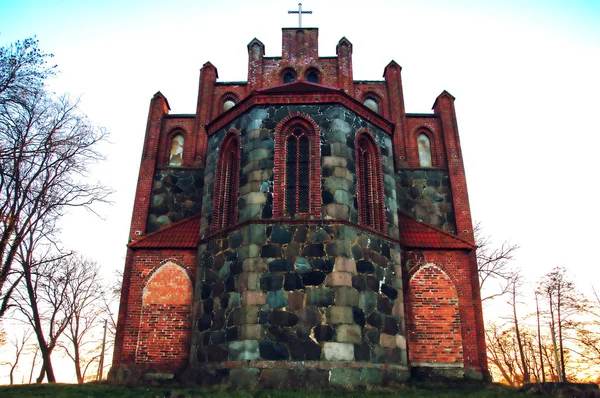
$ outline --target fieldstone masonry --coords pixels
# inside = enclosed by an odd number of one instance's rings
[[[435,101],[432,114],[405,113],[400,66],[392,60],[385,68],[383,81],[355,81],[352,76],[352,45],[346,37],[339,40],[334,57],[319,57],[317,28],[284,28],[281,57],[265,57],[265,46],[256,38],[248,44],[248,82],[217,82],[217,68],[208,61],[201,69],[196,114],[171,115],[167,98],[157,92],[151,102],[126,258],[111,379],[126,383],[144,380],[183,380],[203,386],[225,385],[235,388],[346,388],[401,385],[412,375],[428,374],[456,378],[488,378],[488,372],[470,212],[452,95],[444,91]],[[175,134],[185,137],[180,167],[168,166],[171,141]],[[420,165],[417,136],[426,134],[431,144],[431,163]],[[290,140],[306,145],[302,151],[288,152]],[[287,203],[299,203],[302,191],[303,208],[286,208]],[[298,153],[296,160],[287,159],[288,153]]]

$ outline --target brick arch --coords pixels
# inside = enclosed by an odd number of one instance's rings
[[[436,265],[429,263],[418,267],[410,277],[408,285],[406,304],[409,353],[409,360],[412,365],[425,364],[456,365],[463,365],[463,350],[458,292],[454,282],[442,269]]]
[[[409,137],[408,136],[410,148],[406,148],[411,155],[409,160],[415,167],[419,167],[418,145],[417,140],[419,134],[424,134],[429,138],[432,158],[432,167],[444,167],[445,163],[443,157],[443,143],[441,142],[441,138],[434,126],[427,123],[419,123],[410,130]]]
[[[224,113],[223,108],[225,102],[229,100],[233,101],[236,105],[239,101],[239,96],[236,94],[232,92],[228,92],[224,94],[223,94],[220,99],[218,103],[219,108],[218,109],[216,113],[216,114],[220,114]]]
[[[384,233],[386,232],[386,222],[382,167],[381,158],[381,151],[372,133],[367,129],[363,128],[357,132],[355,139],[355,159],[358,184],[357,191],[359,210],[359,220],[361,225],[373,228]]]
[[[286,217],[290,216],[286,211],[286,179],[287,151],[288,135],[292,134],[297,127],[305,131],[309,142],[309,208],[307,212],[303,213],[298,213],[293,217],[298,218],[318,218],[321,214],[321,180],[320,157],[320,138],[319,129],[317,124],[309,115],[297,112],[282,119],[275,128],[274,170],[274,218]]]
[[[183,136],[184,140],[183,152],[182,157],[182,162],[181,166],[184,166],[186,163],[189,151],[188,135],[186,130],[179,126],[174,127],[165,134],[161,145],[163,149],[160,161],[160,163],[169,166],[170,153],[171,149],[172,141],[175,136],[179,135]]]
[[[142,303],[140,325],[136,355],[136,362],[150,365],[159,370],[172,370],[173,364],[183,366],[188,362],[191,325],[191,310],[193,295],[192,281],[187,271],[182,267],[168,260],[148,276],[142,292]]]

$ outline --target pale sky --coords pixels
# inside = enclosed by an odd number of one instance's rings
[[[497,244],[507,239],[521,246],[515,262],[532,282],[555,266],[567,266],[580,288],[587,291],[592,283],[600,290],[600,261],[596,253],[600,232],[600,177],[596,158],[600,144],[599,110],[600,104],[600,1],[418,1],[350,0],[306,1],[302,7],[314,13],[303,17],[304,27],[319,27],[320,56],[334,56],[336,43],[344,36],[352,42],[355,80],[382,80],[383,68],[393,59],[402,66],[406,112],[430,112],[436,96],[445,89],[455,96],[457,115],[473,219],[481,222]],[[61,74],[50,84],[57,93],[67,92],[82,98],[82,108],[93,121],[111,131],[111,144],[102,148],[108,159],[96,168],[92,177],[114,188],[113,206],[97,207],[104,220],[81,211],[64,220],[62,240],[66,249],[74,249],[100,262],[108,277],[123,265],[150,99],[159,89],[168,99],[173,113],[195,113],[199,70],[207,60],[217,66],[220,81],[245,81],[247,77],[247,45],[255,36],[265,44],[267,56],[281,56],[281,28],[297,26],[297,17],[286,13],[297,8],[296,1],[228,1],[82,0],[74,1],[0,0],[0,46],[36,35],[43,50],[52,54]]]

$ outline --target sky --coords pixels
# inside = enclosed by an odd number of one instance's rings
[[[553,267],[565,266],[581,289],[589,293],[592,283],[600,290],[600,261],[595,251],[600,237],[600,180],[597,159],[600,142],[600,1],[548,0],[486,2],[462,0],[447,1],[323,0],[314,3],[307,0],[302,8],[314,12],[303,17],[303,27],[319,27],[319,55],[334,56],[336,43],[344,36],[352,42],[355,80],[382,80],[383,69],[392,59],[401,65],[406,112],[429,113],[435,99],[444,89],[456,97],[456,111],[473,217],[498,246],[505,240],[520,246],[514,263],[532,283]],[[82,210],[69,215],[61,222],[63,247],[75,250],[99,262],[107,279],[123,266],[150,99],[159,90],[168,98],[172,113],[195,113],[200,68],[207,60],[217,67],[220,81],[245,81],[247,77],[247,45],[255,36],[265,44],[267,56],[281,56],[281,27],[297,27],[297,17],[286,12],[298,8],[294,1],[268,0],[219,2],[203,0],[102,0],[0,0],[0,46],[36,35],[43,51],[53,54],[60,74],[49,83],[52,90],[81,98],[81,107],[94,123],[110,131],[110,142],[101,146],[107,160],[92,168],[91,178],[113,187],[112,205],[96,207],[102,218]]]

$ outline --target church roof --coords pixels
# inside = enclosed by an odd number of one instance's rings
[[[200,222],[201,214],[198,214],[167,226],[131,242],[128,246],[133,249],[166,249],[170,248],[177,249],[197,249],[200,236]]]
[[[476,249],[475,245],[448,232],[419,221],[404,212],[399,211],[399,232],[401,245],[412,248],[429,249]]]

